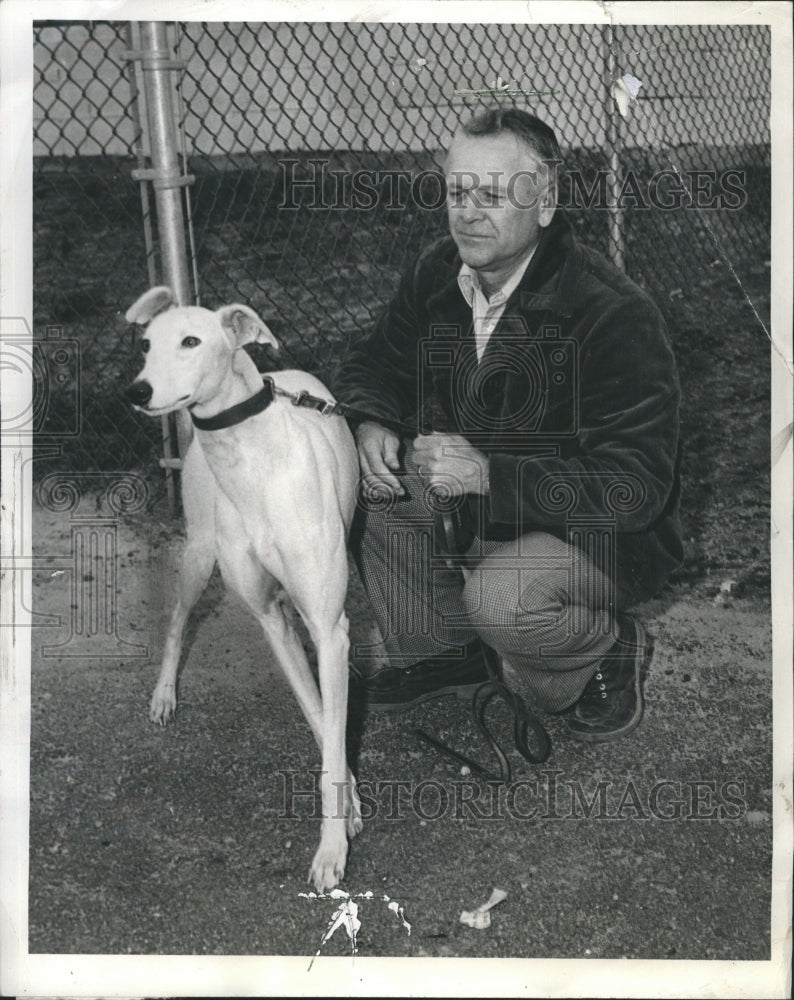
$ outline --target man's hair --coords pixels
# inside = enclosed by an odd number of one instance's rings
[[[491,106],[475,114],[461,126],[462,133],[472,137],[489,136],[510,133],[530,148],[542,161],[563,160],[557,138],[553,130],[537,117],[516,107]]]

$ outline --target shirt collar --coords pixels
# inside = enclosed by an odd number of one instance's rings
[[[490,309],[504,304],[519,284],[536,248],[532,249],[519,263],[503,285],[486,300]],[[483,294],[477,272],[467,264],[463,263],[458,273],[458,284],[463,295],[469,306],[472,307],[477,293]]]

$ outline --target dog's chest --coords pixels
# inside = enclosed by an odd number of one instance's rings
[[[268,530],[272,522],[284,523],[294,506],[295,464],[289,465],[286,454],[280,454],[271,441],[232,428],[221,434],[200,434],[198,439],[219,491],[237,511],[248,535],[260,535]]]

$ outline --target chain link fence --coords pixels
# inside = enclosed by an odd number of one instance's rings
[[[312,23],[185,23],[169,25],[179,143],[184,169],[196,178],[184,194],[194,292],[204,306],[243,301],[261,313],[281,342],[288,362],[326,377],[388,298],[408,260],[446,228],[445,206],[438,175],[446,148],[460,120],[483,104],[510,100],[552,123],[561,139],[560,198],[583,239],[606,252],[655,297],[676,334],[708,324],[709,298],[732,296],[757,335],[763,336],[770,221],[770,29],[762,25],[652,26]],[[133,332],[122,317],[136,295],[162,278],[156,228],[150,215],[148,185],[132,178],[148,157],[146,109],[139,100],[142,69],[127,56],[136,48],[136,25],[116,22],[37,22],[34,26],[34,333],[42,350],[39,378],[48,382],[48,410],[39,427],[39,447],[58,443],[59,455],[35,463],[39,474],[55,467],[144,471],[157,497],[163,494],[161,427],[131,410],[122,393],[140,365]],[[613,82],[629,73],[642,85],[623,118],[611,94]],[[54,356],[66,342],[74,349],[55,376]]]
[[[34,95],[33,240],[34,334],[42,363],[37,368],[35,396],[47,397],[46,413],[35,441],[40,454],[58,447],[61,455],[42,459],[33,465],[38,479],[54,468],[73,470],[153,468],[160,445],[159,427],[133,416],[121,392],[134,370],[135,344],[121,320],[127,302],[149,282],[142,195],[130,172],[136,165],[135,148],[140,136],[133,111],[137,92],[124,55],[131,43],[129,28],[124,23],[48,22],[34,25]],[[69,363],[55,366],[52,357],[64,358],[64,344]]]

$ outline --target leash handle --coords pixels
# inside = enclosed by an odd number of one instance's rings
[[[489,729],[485,719],[485,712],[490,702],[497,697],[501,698],[513,714],[513,734],[515,750],[530,764],[541,764],[547,760],[551,749],[550,739],[544,727],[527,709],[522,699],[499,681],[487,680],[477,687],[472,695],[471,708],[474,721],[498,762],[498,773],[490,770],[419,728],[414,728],[415,735],[452,760],[466,766],[473,772],[491,781],[510,784],[512,777],[512,770],[509,759]],[[529,736],[530,730],[538,746],[535,752],[530,747]]]
[[[450,758],[489,780],[508,783],[512,780],[512,772],[509,760],[502,748],[489,729],[486,719],[486,711],[490,702],[497,696],[502,700],[512,714],[513,726],[513,740],[516,751],[530,764],[540,764],[548,759],[551,749],[551,742],[546,730],[540,721],[530,713],[520,695],[508,688],[500,678],[501,661],[496,651],[482,642],[484,658],[489,679],[478,686],[472,694],[471,707],[473,720],[498,762],[500,772],[494,773],[420,729],[413,730],[417,736]],[[450,552],[460,551],[461,547],[455,533],[456,523],[444,517],[444,540]],[[530,748],[530,732],[534,738],[537,750]]]
[[[513,729],[515,748],[524,759],[533,764],[545,763],[550,753],[551,747],[550,739],[544,726],[540,722],[527,708],[522,697],[505,685],[499,675],[501,664],[498,654],[490,647],[483,643],[485,660],[490,679],[487,683],[491,689],[484,693],[481,688],[475,691],[472,703],[472,711],[476,723],[485,737],[492,745],[498,756],[504,756],[496,748],[496,744],[487,728],[485,721],[485,710],[488,703],[497,694],[511,711],[513,718]],[[538,746],[537,751],[531,750],[528,737],[530,729]]]

